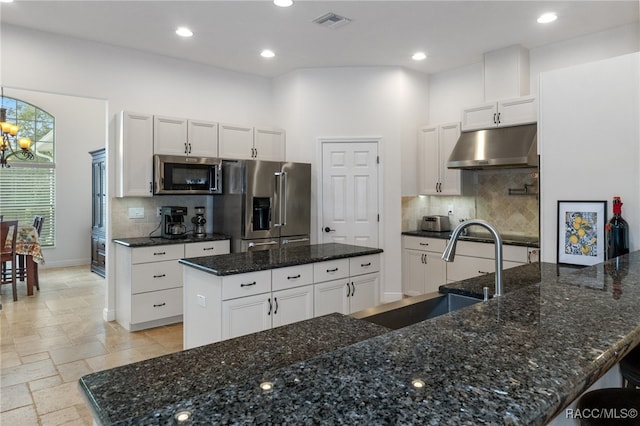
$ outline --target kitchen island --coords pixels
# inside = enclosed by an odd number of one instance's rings
[[[176,415],[186,411],[190,417],[185,424],[452,424],[545,424],[619,361],[640,339],[640,253],[636,252],[602,264],[559,274],[556,264],[530,264],[504,271],[506,295],[391,332],[340,314],[323,317],[84,376],[79,383],[98,424],[177,424]],[[262,339],[290,330],[293,343],[271,355],[279,346],[261,346]],[[325,346],[309,354],[306,349],[312,346]],[[353,345],[343,337],[351,333]],[[334,337],[346,345],[332,343]]]

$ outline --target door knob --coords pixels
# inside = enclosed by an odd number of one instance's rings
[[[331,228],[327,226],[327,227],[324,228],[324,231],[328,233],[329,232],[335,232],[335,229],[331,229]]]

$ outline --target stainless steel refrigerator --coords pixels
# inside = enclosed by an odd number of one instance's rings
[[[232,252],[238,252],[276,248],[288,245],[308,245],[310,241],[310,219],[311,165],[306,163],[280,162],[253,160],[222,160],[222,177],[223,187],[222,194],[214,196],[213,207],[213,231],[230,235]]]

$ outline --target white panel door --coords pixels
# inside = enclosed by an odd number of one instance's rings
[[[254,131],[253,127],[238,125],[220,123],[218,127],[218,150],[220,158],[237,159],[249,159],[253,158],[253,147]]]
[[[272,325],[271,320],[272,305],[270,301],[270,293],[222,301],[222,340],[229,339],[269,329]]]
[[[428,195],[438,195],[438,185],[440,182],[439,130],[439,126],[431,126],[429,127],[424,127],[420,129],[417,144],[417,158],[418,188],[419,194]]]
[[[187,120],[182,118],[178,118],[162,116],[154,116],[153,126],[154,126],[153,136],[154,144],[154,154],[175,155],[188,155],[187,130]]]
[[[304,320],[313,318],[313,313],[314,309],[313,298],[314,294],[313,285],[307,285],[299,287],[273,292],[273,308],[272,323],[273,327],[285,325]]]
[[[273,161],[285,161],[285,132],[281,129],[254,128],[254,138],[255,158],[262,160]]]
[[[218,124],[214,122],[190,120],[188,122],[188,139],[187,154],[195,156],[214,157],[218,157]]]
[[[322,146],[323,153],[322,174],[322,243],[334,242],[373,247],[378,247],[378,147],[376,142],[325,142]]]

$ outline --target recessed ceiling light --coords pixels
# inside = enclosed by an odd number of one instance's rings
[[[557,19],[557,15],[555,13],[551,12],[550,13],[546,13],[541,15],[537,20],[538,23],[547,24],[545,23],[550,23],[556,20]]]
[[[185,27],[180,27],[176,29],[176,34],[182,37],[189,37],[193,36],[193,33],[189,28]]]
[[[416,61],[420,61],[426,59],[427,55],[423,52],[417,52],[413,54],[412,59]]]
[[[276,6],[283,7],[289,7],[293,4],[293,0],[273,0],[273,2]]]
[[[275,54],[272,50],[266,49],[259,54],[263,57],[266,58],[272,58],[276,55]]]

